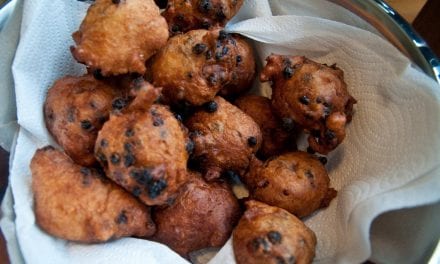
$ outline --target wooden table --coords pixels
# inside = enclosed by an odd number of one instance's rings
[[[440,55],[440,34],[438,30],[440,27],[440,20],[437,15],[440,14],[440,0],[388,0],[387,2],[406,19],[410,22],[412,22],[415,28],[429,44],[436,54]],[[6,181],[7,169],[6,165],[7,158],[4,154],[4,150],[0,149],[0,195],[6,186]],[[0,231],[0,264],[9,263],[5,247],[5,243]]]

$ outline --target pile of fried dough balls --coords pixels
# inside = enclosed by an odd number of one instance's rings
[[[302,56],[270,55],[258,78],[262,82],[270,82],[273,90],[272,99],[247,93],[257,75],[253,48],[243,37],[225,32],[222,28],[240,9],[244,0],[173,0],[165,1],[141,0],[96,0],[91,4],[79,29],[72,34],[76,44],[70,48],[74,59],[86,66],[88,73],[82,76],[66,76],[56,81],[48,91],[44,107],[46,127],[60,148],[47,146],[36,151],[31,163],[34,209],[37,223],[44,231],[58,238],[85,243],[97,243],[128,236],[157,241],[165,244],[185,258],[202,249],[221,247],[233,234],[233,246],[237,263],[310,263],[315,256],[316,236],[300,219],[311,215],[318,209],[327,207],[337,192],[329,186],[330,180],[325,167],[326,158],[315,153],[325,155],[336,148],[344,139],[346,124],[351,121],[355,99],[348,93],[341,69],[312,61]],[[238,199],[231,188],[240,180],[249,191],[249,198]],[[296,150],[296,141],[299,133],[308,133],[308,152]]]

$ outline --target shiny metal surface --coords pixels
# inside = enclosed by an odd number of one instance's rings
[[[381,0],[327,0],[346,8],[364,19],[377,29],[386,38],[426,73],[440,83],[440,64],[439,60],[426,43],[415,31],[407,21],[403,18],[392,8],[385,2]]]

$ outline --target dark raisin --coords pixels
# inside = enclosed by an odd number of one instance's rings
[[[135,157],[134,155],[129,153],[130,154],[125,155],[124,158],[124,166],[127,167],[132,166],[135,162]]]
[[[314,175],[313,174],[310,170],[308,170],[305,172],[305,176],[309,179],[313,179]]]
[[[125,133],[126,138],[127,137],[131,137],[134,136],[135,133],[133,129],[129,128],[131,129],[127,129]]]
[[[104,148],[108,146],[108,140],[104,139],[103,138],[100,142],[100,146]]]
[[[218,62],[223,56],[222,52],[216,52],[215,54],[215,58]]]
[[[329,129],[327,131],[326,129],[324,136],[327,140],[331,140],[335,138],[336,137],[335,132]]]
[[[120,0],[112,0],[112,3],[114,4],[118,4],[122,1]]]
[[[185,147],[188,154],[191,155],[193,153],[195,145],[193,141],[192,140],[188,140],[187,144],[186,142],[186,147]]]
[[[321,103],[324,101],[322,97],[318,96],[316,99],[316,103],[320,104]]]
[[[115,220],[117,224],[126,224],[128,221],[128,219],[126,215],[126,211],[124,210],[123,210],[119,213],[118,217]]]
[[[152,177],[151,173],[149,169],[133,169],[132,171],[131,169],[130,175],[137,183],[141,185],[146,186],[151,182]]]
[[[208,82],[210,86],[211,84],[211,86],[216,84],[217,82],[217,76],[214,74],[212,74],[208,76]]]
[[[141,190],[139,187],[134,187],[132,191],[132,195],[136,197],[139,197],[140,196],[142,191]]]
[[[121,98],[115,98],[117,99],[113,100],[112,104],[112,108],[115,110],[121,110],[125,107],[127,103],[125,99]]]
[[[281,236],[280,232],[276,231],[269,231],[271,232],[267,233],[267,238],[269,239],[270,243],[274,244],[278,244],[281,243]]]
[[[194,78],[193,77],[193,73],[191,72],[187,72],[187,77],[190,79]]]
[[[222,49],[222,55],[225,55],[229,52],[229,48],[226,46],[225,45]]]
[[[288,190],[285,189],[282,191],[283,195],[288,196],[290,194]]]
[[[328,160],[327,159],[326,157],[322,156],[318,158],[320,162],[324,165],[326,164]]]
[[[89,168],[83,167],[81,167],[80,172],[85,176],[91,175],[90,174],[91,172]]]
[[[182,114],[178,113],[175,113],[174,115],[177,120],[181,122],[183,122],[184,119]]]
[[[212,5],[210,0],[203,0],[199,1],[199,3],[198,8],[200,12],[205,13],[209,12],[212,8]]]
[[[307,148],[307,152],[310,154],[315,154],[316,153],[315,150],[313,150],[310,146]]]
[[[282,126],[285,130],[289,132],[294,130],[295,128],[295,124],[293,120],[294,119],[288,118],[282,118]]]
[[[126,152],[131,153],[132,151],[132,147],[133,147],[131,143],[128,142],[124,144],[124,148]]]
[[[207,46],[206,45],[202,43],[199,43],[195,45],[192,50],[193,52],[193,53],[197,54],[201,54],[206,51]]]
[[[92,178],[87,175],[83,175],[82,182],[83,185],[85,186],[89,186],[91,184]]]
[[[253,147],[257,145],[257,138],[252,136],[248,138],[247,142],[250,147]]]
[[[94,78],[98,80],[102,80],[104,78],[102,74],[100,69],[95,69],[94,71],[93,69],[93,74]]]
[[[97,159],[102,163],[106,164],[107,163],[107,159],[105,155],[103,153],[99,152],[96,154]]]
[[[209,101],[211,102],[208,102],[204,104],[204,108],[207,112],[212,113],[216,112],[218,108],[218,104],[214,101]]]
[[[81,123],[81,127],[85,130],[91,130],[93,127],[92,123],[88,120],[83,120],[79,123]]]
[[[132,82],[132,87],[136,90],[137,90],[141,89],[144,83],[144,78],[142,76],[135,78]]]
[[[212,58],[212,53],[209,49],[205,54],[206,61],[207,60],[208,60]]]
[[[162,118],[158,116],[154,116],[153,119],[153,126],[158,127],[158,126],[162,126],[164,123],[163,119]]]
[[[285,79],[290,79],[293,75],[295,71],[294,69],[289,66],[288,66],[284,68],[283,71],[283,75]]]
[[[305,105],[309,105],[310,101],[309,97],[305,95],[303,97],[302,95],[299,99],[300,103]]]
[[[167,182],[163,179],[161,179],[157,181],[153,181],[153,182],[149,184],[148,191],[148,195],[149,195],[151,199],[155,199],[158,195],[159,196],[162,191],[167,187]]]
[[[223,30],[222,29],[219,33],[218,40],[223,40],[227,38],[228,34]]]
[[[111,163],[116,164],[118,164],[120,161],[120,155],[117,153],[113,153],[112,155],[111,153],[110,159]]]
[[[254,239],[253,239],[251,243],[252,243],[252,248],[253,246],[254,251],[258,251],[261,247],[263,251],[264,252],[266,253],[269,252],[270,246],[266,239],[259,237]]]
[[[242,62],[242,57],[239,55],[237,55],[236,58],[236,65],[238,66],[239,63]]]

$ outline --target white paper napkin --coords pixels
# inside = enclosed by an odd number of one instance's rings
[[[333,187],[339,191],[338,196],[327,209],[318,212],[305,222],[317,233],[318,241],[316,263],[357,263],[366,260],[371,254],[369,231],[372,221],[380,214],[387,211],[433,203],[440,200],[440,158],[438,152],[440,145],[440,89],[434,81],[411,67],[409,61],[392,46],[376,34],[335,21],[347,22],[347,18],[338,18],[336,9],[328,14],[333,21],[311,16],[313,9],[326,1],[313,1],[308,5],[294,5],[299,1],[279,0],[247,0],[240,14],[228,25],[228,31],[240,33],[254,40],[261,64],[270,52],[304,55],[323,63],[336,64],[345,71],[345,79],[352,94],[358,101],[353,121],[348,128],[346,140],[329,157],[328,167]],[[11,168],[11,185],[14,199],[15,223],[18,243],[25,261],[31,263],[81,263],[85,262],[162,263],[182,263],[186,262],[164,246],[148,241],[131,238],[122,239],[109,243],[94,245],[83,245],[56,239],[44,233],[36,226],[32,206],[31,179],[29,163],[36,148],[52,142],[44,125],[42,107],[47,89],[56,79],[68,74],[80,74],[84,72],[84,67],[74,62],[68,47],[73,44],[70,34],[77,29],[88,5],[77,1],[27,0],[24,4],[20,41],[12,67],[15,86],[18,122],[21,127]],[[424,252],[411,252],[412,244],[402,242],[392,247],[402,259],[419,261]],[[230,240],[210,263],[234,263]],[[433,232],[412,239],[423,244],[430,244],[437,233]],[[376,231],[373,241],[380,245],[386,238]],[[287,11],[283,7],[295,8],[295,15],[285,16]],[[387,254],[379,254],[379,261],[387,258]],[[262,93],[270,93],[265,84]],[[308,16],[301,16],[301,7]],[[391,217],[396,223],[400,219]],[[421,224],[423,219],[413,224]]]

